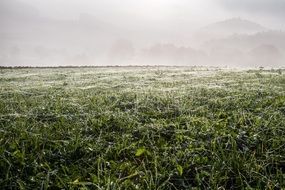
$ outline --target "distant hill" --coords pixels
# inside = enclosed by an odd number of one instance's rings
[[[237,18],[233,18],[231,19],[230,19],[219,22],[214,23],[202,28],[201,31],[215,33],[219,33],[228,34],[230,35],[235,33],[240,34],[247,34],[259,32],[269,30],[259,24],[248,20]]]
[[[279,51],[278,50],[275,46],[263,44],[264,45],[261,45],[251,50],[250,53],[255,56],[258,55],[262,55],[260,54],[264,55],[265,54],[275,57],[279,55]]]
[[[202,48],[209,56],[212,61],[218,63],[225,62],[230,65],[231,64],[247,66],[280,66],[284,64],[283,60],[285,56],[285,32],[281,31],[268,31],[247,35],[249,34],[240,34],[232,35],[226,38],[217,39],[211,40],[203,44]]]
[[[269,30],[269,29],[257,23],[248,20],[237,18],[233,18],[231,19],[230,19],[219,22],[214,23],[204,27],[198,30],[194,35],[196,39],[198,39],[203,42],[210,40],[224,38],[237,34],[245,34],[249,35],[252,34]]]
[[[272,45],[263,44],[256,47],[249,51],[247,55],[248,57],[249,64],[252,66],[256,66],[260,65],[265,66],[276,66],[281,65],[284,57],[283,56],[279,50],[279,49]]]
[[[247,51],[263,44],[266,44],[274,46],[280,50],[285,52],[285,32],[283,31],[267,31],[265,32],[261,32],[253,34],[248,35],[246,34],[240,34],[232,35],[226,38],[217,39],[211,40],[205,43],[204,43],[203,47],[206,49],[229,48],[239,49],[245,51]]]

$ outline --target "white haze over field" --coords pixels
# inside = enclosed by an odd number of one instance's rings
[[[159,65],[192,66],[196,65],[242,67],[285,67],[285,0],[148,0],[12,0],[0,0],[0,66],[52,66],[119,65]]]

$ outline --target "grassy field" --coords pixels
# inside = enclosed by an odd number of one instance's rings
[[[243,71],[212,68],[152,67],[123,67],[121,68],[86,68],[0,69],[0,189],[156,189],[285,189],[285,70],[253,70]]]

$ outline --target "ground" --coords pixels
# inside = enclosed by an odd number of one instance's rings
[[[0,189],[7,189],[211,189],[281,189],[285,187],[285,70],[241,70],[197,67],[109,67],[107,68],[44,68],[0,69]]]

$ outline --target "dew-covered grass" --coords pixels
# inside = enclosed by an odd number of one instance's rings
[[[0,189],[162,189],[285,189],[285,70],[229,70],[213,68],[169,67],[119,67],[117,68],[62,68],[28,69],[0,69]]]

